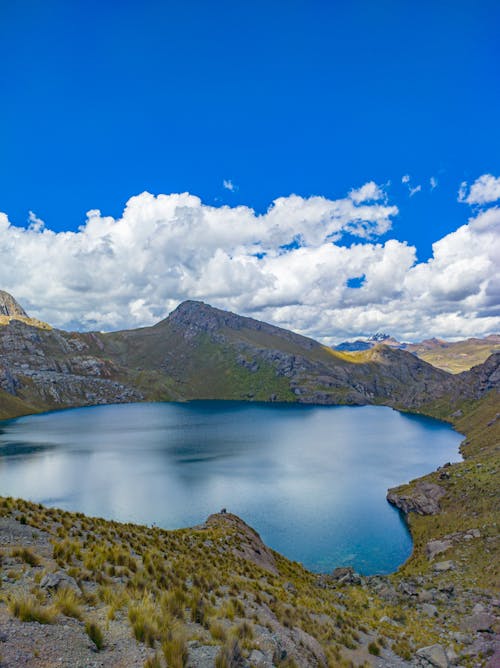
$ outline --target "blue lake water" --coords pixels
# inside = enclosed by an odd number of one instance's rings
[[[389,573],[405,561],[411,551],[411,539],[399,513],[386,502],[386,489],[431,471],[444,462],[459,460],[458,446],[462,438],[447,425],[431,419],[402,414],[385,407],[321,407],[231,402],[195,402],[191,403],[150,403],[82,408],[25,417],[0,423],[0,494],[26,498],[37,502],[107,518],[177,528],[200,524],[211,513],[225,507],[254,527],[269,546],[317,571],[327,571],[339,565],[351,565],[364,574]]]

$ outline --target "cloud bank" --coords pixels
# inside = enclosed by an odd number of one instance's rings
[[[30,314],[61,328],[110,330],[151,324],[164,317],[184,299],[196,299],[299,331],[329,343],[382,329],[408,341],[435,335],[452,338],[483,334],[500,329],[500,283],[497,270],[500,265],[500,207],[477,208],[466,224],[433,244],[433,257],[426,262],[417,262],[416,248],[395,239],[379,240],[389,232],[398,207],[389,204],[383,188],[371,181],[340,199],[292,196],[276,199],[265,214],[257,215],[250,207],[209,206],[189,193],[154,196],[146,192],[129,199],[120,219],[104,216],[98,210],[88,211],[86,223],[76,232],[53,232],[32,212],[28,228],[12,226],[6,214],[0,213],[0,287],[14,294]],[[485,175],[472,184],[466,201],[470,203],[490,202],[481,194]]]

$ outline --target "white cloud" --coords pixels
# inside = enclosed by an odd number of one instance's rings
[[[362,202],[373,201],[386,200],[386,194],[381,187],[371,180],[358,189],[352,189],[349,193],[350,199],[357,204]]]
[[[432,176],[431,176],[429,181],[430,185],[430,190],[433,191],[438,185],[438,181],[436,177]]]
[[[378,243],[377,238],[389,231],[398,207],[387,204],[385,191],[371,181],[340,199],[291,196],[276,199],[265,214],[257,215],[250,207],[208,206],[189,193],[154,196],[145,192],[128,200],[121,218],[114,219],[93,209],[77,232],[52,232],[33,213],[28,229],[11,226],[6,215],[0,213],[0,287],[13,293],[30,313],[59,327],[85,329],[115,329],[150,324],[163,318],[183,299],[197,299],[285,326],[328,342],[382,329],[408,340],[431,336],[460,337],[500,330],[498,307],[500,286],[495,274],[500,262],[499,234],[500,209],[495,207],[478,213],[459,229],[434,243],[432,259],[418,264],[415,247],[394,239]],[[360,288],[348,287],[349,278],[364,277]],[[348,247],[342,239],[347,233],[359,239]]]
[[[44,221],[37,217],[35,213],[31,211],[29,211],[29,215],[28,220],[29,224],[29,228],[34,231],[38,232],[42,231],[45,226],[45,225]]]
[[[412,187],[410,183],[411,179],[410,174],[406,174],[402,177],[401,182],[406,185],[407,185],[409,193],[409,197],[413,197],[416,193],[420,192],[422,188],[420,184],[414,187]]]
[[[233,183],[231,179],[224,179],[223,182],[223,187],[228,190],[232,192],[236,191],[238,189],[236,185]]]
[[[468,185],[466,181],[462,182],[458,194],[458,200],[470,204],[475,204],[482,205],[495,202],[500,200],[500,177],[495,177],[490,174],[484,174],[477,179],[471,186],[467,195],[467,189]]]

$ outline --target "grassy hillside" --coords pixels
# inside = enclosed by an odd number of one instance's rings
[[[434,366],[454,374],[462,372],[484,362],[491,354],[500,350],[500,336],[494,335],[483,339],[473,338],[456,342],[437,341],[432,346],[424,342],[421,344],[410,344],[405,348]]]

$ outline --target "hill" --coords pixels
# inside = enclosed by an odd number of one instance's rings
[[[450,373],[459,373],[484,362],[491,354],[500,351],[500,335],[493,334],[483,338],[472,338],[455,342],[449,342],[441,339],[433,338],[417,343],[402,343],[386,334],[377,334],[367,339],[359,339],[355,341],[347,341],[334,346],[334,350],[350,352],[368,350],[374,347],[381,342],[388,346],[410,352],[427,362]]]
[[[0,391],[4,392],[0,407],[5,417],[14,398],[18,401],[12,414],[73,406],[147,400],[227,399],[336,404],[384,403],[395,407],[414,409],[446,397],[453,401],[458,397],[475,398],[475,388],[459,375],[452,376],[405,351],[378,344],[369,350],[351,353],[336,351],[311,339],[265,323],[214,308],[201,302],[186,301],[164,320],[151,327],[108,333],[81,333],[41,328],[15,318],[0,328]]]

